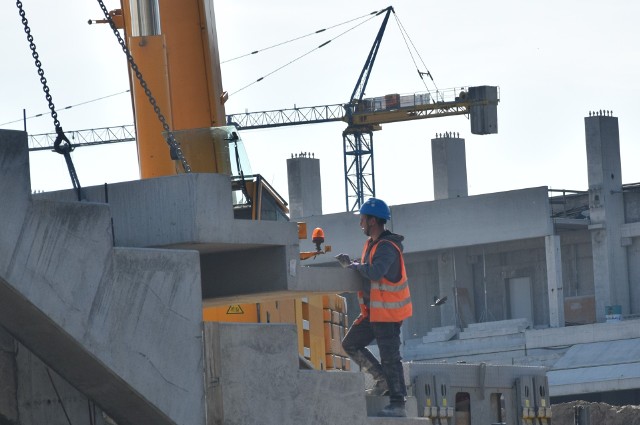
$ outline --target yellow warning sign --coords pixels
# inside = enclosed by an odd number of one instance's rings
[[[228,309],[226,314],[244,314],[244,312],[240,305],[230,305]]]

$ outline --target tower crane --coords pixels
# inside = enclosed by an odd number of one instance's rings
[[[336,121],[345,121],[348,127],[343,131],[344,165],[346,205],[347,211],[358,211],[366,197],[375,197],[375,186],[373,152],[373,131],[381,130],[381,124],[454,115],[470,115],[473,134],[488,134],[497,133],[497,104],[499,100],[498,87],[488,86],[462,88],[458,91],[454,89],[437,92],[436,98],[432,98],[430,93],[420,93],[402,96],[398,94],[392,94],[377,98],[364,98],[365,91],[391,13],[395,13],[391,5],[376,15],[384,14],[383,20],[349,100],[346,104],[339,104],[227,115],[227,124],[234,125],[239,129],[244,130]]]
[[[346,211],[358,210],[366,198],[375,196],[375,180],[373,154],[373,132],[381,129],[382,124],[456,115],[465,115],[470,117],[472,134],[497,134],[497,105],[499,101],[499,88],[494,86],[462,87],[437,91],[435,96],[428,92],[405,95],[393,94],[372,98],[364,98],[365,91],[390,15],[394,11],[391,6],[376,13],[384,17],[353,91],[348,102],[326,105],[233,114],[226,115],[226,124],[235,126],[239,130],[247,130],[339,121],[348,123],[342,134],[343,142]],[[44,134],[30,137],[32,150],[44,149],[55,136]],[[110,140],[100,139],[96,142],[88,142],[83,136],[74,146],[131,140],[116,136]],[[157,151],[149,156],[154,159],[152,172],[146,173],[150,176],[156,174],[155,163],[160,159]],[[136,121],[140,122],[145,115],[140,113],[144,105],[136,109]],[[211,98],[223,98],[223,93],[218,85],[217,92]],[[159,134],[159,130],[150,131],[145,125],[141,127],[149,134]],[[92,134],[92,130],[80,130],[77,135]],[[102,129],[103,133],[110,134],[109,129]],[[219,103],[218,112],[225,108]],[[147,122],[152,122],[156,117],[150,117]],[[215,101],[210,101],[208,105],[215,105]],[[142,171],[145,162],[141,160]],[[139,124],[137,131],[141,132]],[[169,164],[163,166],[169,169]]]

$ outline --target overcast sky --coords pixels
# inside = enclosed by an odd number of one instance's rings
[[[640,182],[639,110],[640,28],[640,3],[628,1],[560,0],[516,1],[512,0],[456,1],[402,0],[394,4],[380,1],[310,1],[218,0],[215,4],[220,50],[223,61],[353,19],[391,5],[415,46],[440,90],[462,86],[499,85],[498,135],[472,136],[468,119],[462,116],[383,125],[383,130],[373,134],[377,196],[394,205],[433,200],[430,140],[437,133],[452,131],[466,139],[467,170],[470,195],[538,186],[580,190],[588,189],[584,140],[584,118],[590,110],[611,110],[619,119],[624,183]],[[101,16],[97,2],[90,0],[22,0],[63,128],[67,131],[133,124],[125,58],[108,26],[87,24],[87,20]],[[238,90],[353,26],[347,25],[242,59],[221,64],[223,87],[232,94],[225,109],[229,113],[342,103],[349,99],[382,19],[378,17],[242,91]],[[311,152],[321,161],[324,213],[345,211],[342,134],[344,123],[331,123],[241,132],[254,174],[261,173],[286,199],[287,195],[286,160],[292,153]],[[0,77],[0,124],[20,119],[24,108],[28,117],[49,111],[14,1],[0,5]],[[425,92],[394,18],[390,20],[366,93],[367,97]],[[135,179],[138,175],[135,143],[79,148],[72,155],[83,186]],[[63,158],[47,151],[31,155],[32,189],[47,190],[72,187]],[[51,115],[27,120],[27,130],[32,134],[53,132]],[[23,129],[23,122],[0,125],[0,129]],[[119,7],[119,1],[104,0],[109,10]],[[80,104],[109,95],[105,100]]]

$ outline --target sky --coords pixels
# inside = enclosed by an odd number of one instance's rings
[[[360,20],[271,49],[265,48],[358,18],[391,5],[411,41],[421,71],[430,71],[439,90],[465,86],[490,85],[499,86],[498,135],[471,135],[469,120],[463,116],[427,119],[386,125],[373,135],[376,195],[393,205],[433,200],[433,185],[430,141],[438,133],[455,132],[465,139],[469,196],[545,185],[553,189],[584,190],[588,189],[583,119],[593,110],[611,110],[619,120],[623,183],[639,183],[640,131],[638,70],[640,66],[640,3],[620,0],[606,2],[591,0],[455,0],[401,0],[394,4],[377,0],[360,1],[216,0],[215,6],[223,86],[231,95],[226,104],[226,114],[348,102],[382,19],[376,17],[337,38]],[[133,124],[126,61],[113,33],[104,25],[87,25],[88,20],[102,17],[96,0],[23,0],[23,4],[61,123],[65,131]],[[310,152],[320,159],[324,214],[345,211],[345,193],[342,132],[346,125],[339,122],[240,132],[254,173],[260,173],[287,199],[286,159],[293,153]],[[45,115],[27,120],[27,130],[31,135],[55,131],[15,2],[6,1],[0,7],[0,129],[23,129],[22,115]],[[397,20],[391,17],[366,90],[366,98],[426,91],[398,28]],[[136,143],[77,148],[72,156],[82,186],[138,179]],[[46,151],[30,154],[32,189],[46,191],[72,187],[62,156]],[[331,39],[331,43],[274,73],[270,73]],[[119,7],[119,1],[104,0],[109,10]],[[255,50],[261,53],[226,62]],[[264,75],[263,81],[241,89]]]

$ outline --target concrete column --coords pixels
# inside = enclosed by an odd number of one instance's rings
[[[563,327],[565,323],[564,314],[564,301],[563,286],[562,263],[561,253],[560,236],[556,235],[550,235],[545,237],[547,275],[547,279],[549,303],[549,321],[550,327]]]
[[[600,110],[585,118],[585,127],[588,170],[590,215],[593,259],[596,312],[596,319],[600,322],[605,321],[605,305],[621,305],[623,314],[630,314],[630,294],[626,247],[622,246],[621,233],[621,226],[624,222],[624,208],[622,187],[618,119]]]
[[[456,316],[456,311],[454,294],[453,259],[453,250],[443,251],[438,258],[438,269],[439,289],[440,293],[437,295],[441,298],[447,296],[448,299],[446,303],[440,306],[441,326],[453,326],[460,327],[459,322]]]
[[[288,184],[289,200],[290,218],[295,219],[317,215],[322,215],[322,201],[320,171],[319,159],[312,158],[309,153],[306,153],[294,158],[287,159]]]
[[[466,166],[465,141],[463,138],[453,137],[453,133],[445,133],[431,140],[434,190],[434,199],[437,200],[468,196],[468,192]]]
[[[465,249],[444,251],[438,258],[439,293],[439,297],[447,296],[447,302],[439,307],[441,312],[441,326],[445,326],[454,325],[461,328],[476,322],[475,317],[475,308],[472,275],[471,268],[467,259]]]

